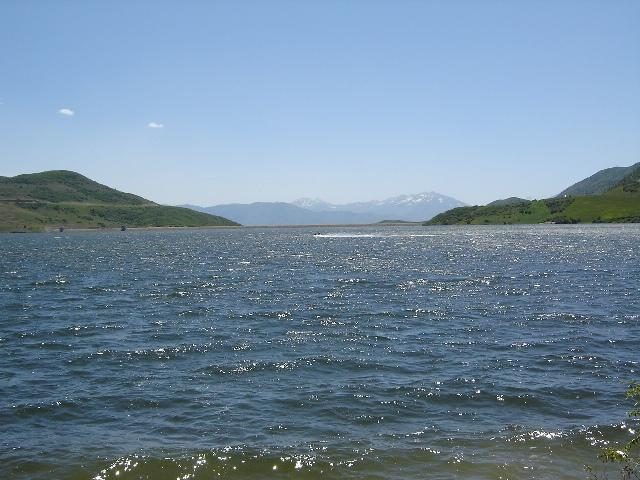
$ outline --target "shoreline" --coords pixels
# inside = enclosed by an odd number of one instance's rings
[[[422,222],[406,222],[392,223],[387,222],[383,223],[361,224],[315,224],[293,225],[221,225],[199,226],[156,226],[134,227],[127,227],[123,234],[127,231],[140,231],[183,230],[206,229],[255,229],[278,228],[352,228],[363,227],[422,226]],[[77,232],[111,232],[122,231],[120,227],[64,227],[64,231],[60,232],[58,228],[49,227],[38,231],[0,231],[0,234],[31,234],[54,233]]]
[[[122,232],[121,227],[65,227],[63,233],[56,228],[46,228],[42,230],[8,231],[0,231],[0,235],[5,234],[42,234],[94,232],[120,232],[125,233],[129,231],[166,231],[207,229],[241,229],[245,230],[260,229],[291,229],[320,228],[364,228],[377,227],[381,228],[390,227],[453,227],[503,227],[526,226],[563,226],[612,225],[637,225],[637,222],[602,222],[596,223],[590,222],[570,224],[548,222],[520,224],[471,224],[425,225],[421,222],[408,222],[392,223],[387,222],[383,223],[363,224],[315,224],[293,225],[234,225],[202,226],[164,226],[128,227]]]

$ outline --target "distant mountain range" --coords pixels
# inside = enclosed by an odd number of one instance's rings
[[[640,222],[640,162],[628,167],[615,167],[602,170],[587,178],[582,180],[562,191],[558,196],[546,199],[529,201],[515,197],[495,201],[483,206],[470,206],[452,209],[436,216],[425,224],[432,225],[473,224],[516,224],[547,223],[615,223]]]
[[[223,216],[244,225],[290,225],[357,224],[367,224],[390,220],[421,222],[449,209],[465,205],[459,200],[433,192],[426,192],[414,195],[403,195],[386,199],[344,204],[332,204],[319,199],[301,198],[290,203],[278,202],[259,202],[248,204],[227,204],[204,207],[192,205],[181,205],[197,211]]]

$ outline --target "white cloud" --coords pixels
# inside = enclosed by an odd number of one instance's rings
[[[58,112],[59,114],[65,116],[74,116],[75,112],[72,110],[68,108],[62,108],[58,110]]]
[[[164,124],[154,122],[150,122],[147,126],[149,128],[157,129],[161,129],[164,128]]]

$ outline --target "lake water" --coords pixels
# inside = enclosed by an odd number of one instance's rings
[[[267,228],[0,235],[0,477],[14,479],[116,479],[301,478],[565,479],[584,478],[583,464],[598,464],[597,452],[606,442],[630,439],[624,390],[638,375],[640,356],[640,226],[548,226],[514,227]]]

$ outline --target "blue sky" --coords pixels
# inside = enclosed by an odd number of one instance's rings
[[[57,1],[3,0],[0,4],[0,176],[54,169],[72,169],[103,183],[167,204],[193,203],[207,205],[230,202],[287,201],[306,195],[336,202],[383,198],[399,194],[436,191],[472,204],[510,196],[543,198],[602,168],[640,162],[640,3],[636,0],[443,0],[160,1]]]

